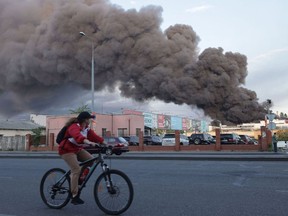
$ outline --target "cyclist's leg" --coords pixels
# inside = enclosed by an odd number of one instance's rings
[[[77,153],[77,157],[78,161],[84,162],[88,160],[93,158],[93,156],[87,151],[83,149],[81,150]],[[93,162],[89,162],[89,163],[82,165],[81,171],[80,174],[81,176],[82,174],[86,168],[90,168],[93,164]],[[81,185],[82,184],[85,177],[81,178],[80,176],[81,179],[79,179],[79,185]],[[85,172],[86,174],[85,175],[88,173],[86,172]]]
[[[68,154],[63,154],[62,157],[68,165],[70,167],[71,171],[71,191],[72,197],[73,197],[77,196],[78,192],[78,181],[81,170],[81,166],[80,168],[77,158],[77,155],[73,153],[66,153]]]
[[[77,153],[77,159],[82,162],[86,161],[87,160],[92,159],[93,157],[89,152],[83,149]],[[91,164],[89,164],[82,168],[88,167],[86,166],[90,166],[94,163],[92,161]]]

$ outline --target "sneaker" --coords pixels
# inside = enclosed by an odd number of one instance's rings
[[[79,196],[78,194],[77,196],[73,197],[71,201],[71,203],[75,205],[79,205],[84,204],[84,202]]]

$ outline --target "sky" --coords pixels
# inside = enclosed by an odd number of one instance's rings
[[[241,1],[221,0],[214,1],[210,0],[201,1],[197,0],[181,0],[176,2],[168,0],[136,0],[132,1],[124,0],[112,0],[111,2],[121,6],[125,9],[129,9],[134,8],[138,10],[142,7],[152,4],[161,6],[163,10],[162,16],[163,20],[161,27],[165,31],[170,25],[181,24],[185,24],[190,25],[201,39],[199,45],[200,50],[210,47],[222,47],[225,52],[238,52],[247,56],[248,66],[248,75],[246,79],[245,87],[256,92],[260,102],[270,98],[273,102],[272,110],[275,112],[281,112],[288,113],[288,29],[288,1],[284,0],[245,0]],[[182,112],[189,111],[190,107],[184,106],[175,108],[172,104],[167,106],[158,101],[150,106],[155,110],[162,109],[171,109],[171,112],[178,109]]]
[[[255,91],[260,103],[270,98],[273,103],[272,111],[288,113],[288,86],[286,82],[288,78],[287,68],[288,46],[288,1],[282,0],[249,0],[237,1],[219,0],[215,1],[209,0],[204,1],[196,0],[181,0],[177,2],[168,0],[110,0],[110,2],[125,10],[135,9],[139,12],[141,8],[151,5],[156,5],[162,7],[162,21],[161,28],[163,32],[171,26],[178,24],[183,24],[191,26],[201,40],[198,44],[199,54],[208,48],[221,48],[226,52],[239,53],[247,57],[248,67],[248,73],[243,87],[249,90]],[[51,8],[47,7],[43,9],[43,15],[36,13],[22,12],[26,10],[36,11],[38,0],[23,0],[23,10],[16,6],[8,6],[9,1],[3,0],[2,5],[7,7],[10,12],[3,13],[4,17],[0,23],[0,27],[10,26],[9,21],[16,13],[20,17],[15,19],[17,23],[22,21],[28,25],[11,31],[8,27],[3,42],[8,41],[10,47],[17,51],[23,41],[30,41],[23,45],[23,51],[29,53],[21,56],[8,52],[5,48],[0,48],[4,61],[9,62],[9,53],[12,57],[11,61],[21,62],[18,68],[31,69],[28,77],[20,79],[24,70],[18,70],[15,64],[11,64],[11,70],[19,71],[20,75],[17,81],[16,76],[4,69],[0,73],[8,77],[2,84],[0,79],[0,92],[4,90],[1,105],[5,102],[6,107],[13,107],[13,113],[20,111],[23,104],[9,101],[14,95],[5,91],[7,87],[16,92],[20,93],[16,98],[22,98],[25,103],[24,110],[30,110],[29,101],[35,101],[41,94],[43,103],[39,99],[33,108],[37,107],[38,114],[66,114],[71,110],[85,104],[91,105],[91,92],[89,84],[84,78],[90,76],[90,58],[85,58],[90,55],[89,45],[82,39],[70,34],[67,44],[76,44],[73,49],[64,43],[60,45],[47,43],[52,38],[61,41],[68,38],[65,32],[70,26],[73,31],[79,31],[74,29],[77,24],[65,20],[65,15],[62,16],[64,25],[62,25],[62,20],[56,20],[63,12],[55,16],[46,23]],[[114,92],[109,91],[108,87],[101,91],[95,91],[95,111],[101,113],[121,112],[122,109],[133,109],[141,111],[182,116],[200,119],[209,119],[202,110],[190,105],[177,105],[171,102],[167,103],[160,100],[151,99],[141,103],[127,97],[120,96],[120,90],[116,88]],[[50,92],[61,83],[63,77],[72,61],[79,61],[87,73],[80,78],[78,72],[70,73],[64,82],[70,83],[51,96]],[[38,65],[33,65],[35,57],[44,56],[52,61],[43,61],[43,74],[37,73]],[[53,73],[45,69],[53,66],[56,60],[63,57],[63,62],[59,61],[55,72],[59,70],[61,74]],[[95,76],[97,88],[102,86],[103,77]],[[75,97],[67,100],[71,103],[66,102],[73,87]],[[65,56],[69,53],[76,58],[69,61]],[[79,79],[76,87],[70,84],[73,79]],[[17,37],[14,31],[18,31],[23,34],[23,38]],[[43,81],[48,84],[42,94]],[[55,102],[44,109],[52,98]],[[59,36],[50,32],[59,29]],[[49,52],[38,55],[39,49]],[[64,96],[66,106],[62,106],[61,101]],[[33,32],[31,38],[27,37],[29,31]],[[16,47],[10,39],[19,43]],[[78,16],[80,20],[86,23],[82,16]],[[29,83],[37,81],[35,87]],[[40,31],[34,31],[33,24]],[[70,14],[68,9],[66,12],[68,19]],[[137,20],[137,25],[141,25],[141,21]],[[107,22],[107,28],[113,23]],[[38,16],[42,19],[39,25]],[[76,8],[73,15],[77,16]],[[96,60],[95,64],[96,70],[98,65]],[[24,61],[29,60],[29,65]],[[123,81],[120,74],[119,80]],[[75,91],[79,88],[78,95]],[[46,31],[47,35],[41,34]],[[85,86],[84,94],[82,87]],[[105,61],[102,65],[108,64]],[[97,19],[101,18],[101,13]],[[38,41],[44,42],[37,44]]]

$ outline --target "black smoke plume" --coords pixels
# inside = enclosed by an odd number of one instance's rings
[[[195,105],[204,110],[206,114],[223,122],[241,123],[261,119],[265,110],[259,105],[256,93],[243,87],[247,73],[247,60],[244,55],[228,52],[224,54],[222,48],[208,48],[200,54],[197,47],[200,39],[189,25],[177,25],[169,27],[164,33],[160,28],[162,20],[162,8],[157,6],[147,6],[138,11],[132,9],[126,11],[120,7],[105,0],[0,0],[0,76],[0,113],[7,116],[26,111],[40,111],[48,107],[55,107],[69,103],[81,95],[81,89],[90,90],[91,42],[88,37],[81,37],[78,32],[83,31],[92,39],[95,45],[95,90],[101,90],[105,88],[114,89],[118,86],[122,95],[140,101],[155,99],[182,104]]]

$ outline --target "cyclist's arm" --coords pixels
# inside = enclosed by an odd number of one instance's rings
[[[69,132],[69,133],[74,140],[79,144],[86,144],[96,146],[98,142],[100,144],[104,142],[104,139],[96,134],[93,130],[90,129],[87,134],[87,138],[81,134],[81,129],[77,124],[73,124],[68,128]]]
[[[79,146],[79,144],[84,144],[93,145],[94,141],[93,143],[89,138],[87,138],[81,134],[81,129],[79,125],[77,124],[72,124],[68,129],[69,134]],[[89,134],[89,131],[88,132]]]
[[[96,143],[102,144],[104,141],[104,139],[96,134],[93,130],[89,130],[87,136],[87,138],[88,140],[93,142]]]

